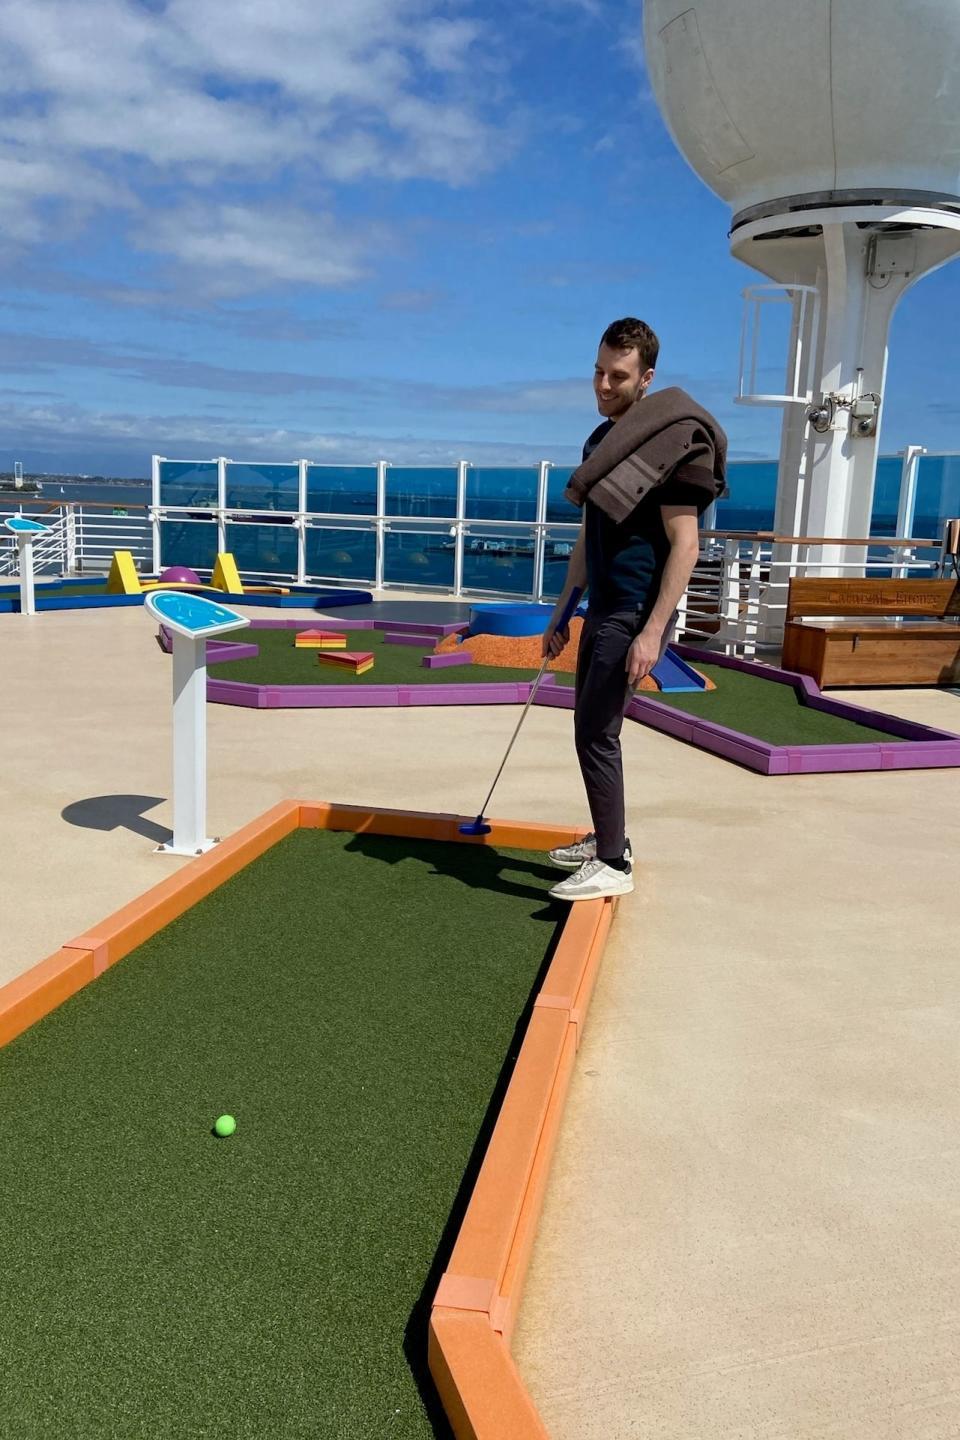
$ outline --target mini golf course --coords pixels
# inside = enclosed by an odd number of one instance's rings
[[[419,645],[394,643],[387,632],[373,629],[344,629],[350,650],[371,652],[375,656],[373,669],[357,677],[319,666],[315,651],[299,649],[294,645],[294,629],[263,628],[255,625],[243,637],[260,648],[257,658],[235,660],[209,660],[208,667],[211,678],[263,685],[334,685],[363,686],[427,684],[500,684],[506,681],[531,681],[536,670],[474,665],[427,669],[422,664],[423,657],[432,653],[437,636],[425,635]],[[340,622],[333,616],[324,623],[324,628],[336,631]],[[555,680],[572,684],[573,676],[556,675]],[[311,628],[307,621],[297,628]]]
[[[835,714],[814,709],[803,703],[802,694],[795,688],[713,663],[698,661],[696,666],[715,683],[716,690],[697,694],[660,694],[657,700],[687,714],[705,719],[777,746],[800,745],[860,744],[875,741],[902,743],[902,738]]]
[[[98,577],[75,577],[65,580],[48,580],[38,576],[35,593],[37,611],[89,609],[109,609],[143,605],[145,593],[127,594],[110,592],[106,578]],[[299,586],[290,584],[287,594],[262,594],[248,590],[239,594],[220,592],[205,584],[198,591],[214,599],[220,598],[236,605],[266,608],[297,608],[367,605],[371,598],[369,591],[319,586]],[[0,584],[0,613],[20,613],[19,584]]]
[[[73,956],[104,954],[111,968],[0,1050],[0,1247],[3,1253],[4,1303],[0,1310],[0,1402],[5,1432],[25,1440],[301,1436],[324,1440],[448,1435],[426,1365],[429,1310],[527,1023],[533,995],[568,909],[545,896],[557,873],[537,851],[318,829],[295,829],[114,965],[107,931],[71,942]],[[225,1110],[237,1118],[236,1134],[218,1140],[210,1127]],[[219,863],[216,850],[180,874],[203,874]]]
[[[209,662],[210,678],[259,685],[332,685],[345,686],[445,684],[498,684],[509,680],[529,683],[535,677],[535,670],[477,665],[427,670],[422,665],[422,656],[431,653],[433,642],[425,637],[422,649],[389,643],[382,631],[348,632],[350,646],[374,653],[374,668],[359,677],[319,667],[315,652],[296,649],[292,630],[262,629],[254,625],[252,638],[260,653],[256,658]],[[657,695],[657,701],[776,744],[851,744],[891,738],[886,732],[804,706],[796,689],[709,663],[697,663],[718,688],[696,694]],[[551,683],[572,687],[575,676],[565,671],[551,674]]]
[[[733,659],[681,645],[675,651],[706,678],[710,688],[696,693],[638,693],[628,705],[627,717],[764,774],[784,774],[960,766],[960,737],[823,695],[811,680],[767,665]],[[259,648],[254,657],[250,643],[233,658],[226,648],[209,649],[209,700],[257,707],[524,703],[536,671],[474,664],[427,670],[423,662],[433,647],[450,652],[454,637],[451,626],[411,638],[415,643],[397,643],[388,631],[368,627],[385,622],[331,617],[322,624],[347,631],[349,645],[375,654],[374,668],[359,677],[319,666],[315,652],[296,648],[293,637],[300,621],[254,621],[244,638]],[[574,675],[560,671],[545,676],[533,703],[549,707],[572,708]]]

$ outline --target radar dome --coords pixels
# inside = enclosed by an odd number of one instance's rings
[[[831,196],[848,201],[893,200],[960,208],[960,8],[958,0],[706,0],[692,6],[682,0],[644,0],[644,27],[647,64],[656,98],[677,145],[695,172],[738,212],[778,208],[772,200],[811,196],[810,205]]]

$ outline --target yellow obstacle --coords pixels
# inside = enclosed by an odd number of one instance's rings
[[[212,587],[233,595],[244,594],[244,587],[239,575],[238,569],[232,553],[223,552],[217,554],[215,568],[210,582]]]
[[[290,592],[286,587],[263,585],[244,585],[241,580],[234,556],[229,552],[220,552],[217,556],[215,568],[210,583],[213,588],[232,595],[251,594],[276,594],[285,595]]]
[[[131,551],[114,551],[107,583],[107,594],[137,595],[144,593]]]

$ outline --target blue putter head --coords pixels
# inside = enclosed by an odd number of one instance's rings
[[[492,826],[485,822],[482,815],[478,815],[475,820],[469,823],[459,826],[459,832],[464,835],[468,835],[479,836],[491,833]]]

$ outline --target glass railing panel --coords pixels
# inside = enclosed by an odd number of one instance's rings
[[[773,528],[778,467],[776,461],[730,461],[727,468],[728,495],[717,503],[713,528],[745,531],[768,530]]]
[[[529,598],[533,588],[535,531],[531,528],[514,530],[473,524],[464,534],[463,588],[469,590],[499,591]]]
[[[916,516],[913,534],[922,538],[942,539],[944,520],[960,516],[960,455],[956,454],[920,456],[917,483]]]
[[[552,466],[548,472],[546,520],[579,524],[580,509],[564,498],[564,491],[574,467]]]
[[[165,460],[159,464],[159,504],[171,506],[195,506],[199,509],[212,509],[218,506],[218,462],[188,462]]]
[[[387,516],[433,517],[454,519],[456,515],[458,471],[456,467],[410,467],[388,466],[386,474],[386,511]]]
[[[225,508],[247,509],[254,511],[297,511],[299,503],[299,467],[295,464],[251,464],[230,461],[225,468]]]
[[[470,466],[466,472],[465,514],[468,519],[484,520],[535,521],[540,467],[499,467],[483,468]]]
[[[217,547],[217,525],[208,521],[195,521],[186,519],[160,521],[160,542],[161,570],[174,566],[184,566],[199,572],[212,571],[216,563]]]
[[[565,581],[570,557],[577,539],[578,529],[567,526],[549,526],[545,533],[543,595],[544,600],[555,600],[561,591]]]
[[[376,573],[376,532],[372,529],[342,529],[315,524],[308,527],[305,534],[306,572],[308,576],[336,578],[373,584]]]
[[[239,571],[295,577],[297,573],[298,551],[298,531],[293,524],[264,524],[253,522],[233,522],[226,525],[226,550],[234,555]]]
[[[384,535],[384,579],[387,584],[437,586],[450,590],[454,585],[455,543],[447,527],[438,527],[429,531],[391,530]]]
[[[377,466],[341,466],[309,465],[306,471],[306,511],[318,514],[342,514],[375,515],[377,510]]]

